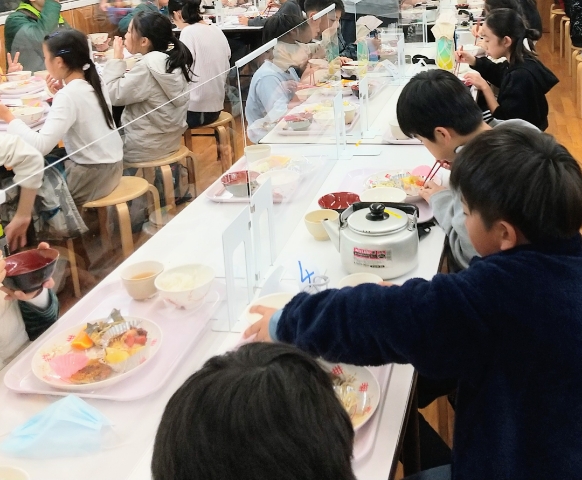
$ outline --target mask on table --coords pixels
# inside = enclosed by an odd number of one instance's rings
[[[91,453],[101,449],[103,441],[104,429],[111,425],[110,421],[96,409],[74,395],[69,395],[51,405],[31,418],[26,422],[13,430],[6,440],[0,446],[0,451],[8,455],[16,457],[39,458],[50,458],[81,455]]]

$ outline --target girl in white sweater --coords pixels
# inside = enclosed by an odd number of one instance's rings
[[[22,120],[16,119],[8,108],[0,104],[0,118],[9,124],[8,133],[17,135],[46,156],[62,138],[68,158],[64,164],[64,173],[70,193],[77,205],[108,195],[118,184],[122,174],[122,141],[114,126],[109,99],[102,89],[99,76],[90,55],[87,39],[83,33],[72,29],[59,31],[46,37],[43,46],[46,66],[50,76],[47,80],[49,88],[55,96],[45,123],[39,132],[30,129]]]
[[[170,0],[168,6],[170,15],[177,27],[181,29],[180,40],[191,52],[193,59],[193,81],[190,85],[190,97],[187,115],[187,121],[189,128],[194,128],[211,123],[217,120],[224,107],[225,89],[226,80],[230,65],[229,61],[231,52],[227,39],[222,30],[215,25],[209,25],[202,18],[200,11],[200,0]]]

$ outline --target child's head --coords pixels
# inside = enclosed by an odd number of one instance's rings
[[[191,25],[202,21],[202,16],[200,10],[201,0],[170,0],[168,4],[168,9],[170,16],[174,21],[177,26]]]
[[[57,80],[65,80],[72,74],[82,72],[85,80],[92,86],[98,99],[99,104],[108,125],[111,129],[115,128],[112,115],[103,93],[100,78],[90,54],[87,38],[81,31],[71,29],[58,30],[54,33],[45,37],[43,45],[43,50],[46,68],[50,75]]]
[[[530,43],[531,52],[525,49],[524,40],[533,40],[539,37],[535,31],[526,27],[523,17],[517,11],[506,8],[499,8],[494,10],[487,16],[480,32],[482,40],[482,46],[486,50],[488,55],[495,59],[503,57],[507,57],[511,64],[519,63],[523,63],[526,56],[532,56],[532,52],[535,52],[532,41]]]
[[[307,16],[310,25],[312,29],[313,37],[317,37],[322,31],[330,27],[329,15],[331,14],[335,19],[335,11],[323,16],[313,21],[313,16],[331,5],[336,4],[335,0],[305,0],[304,6],[304,10]]]
[[[289,480],[355,480],[351,465],[354,434],[350,419],[335,394],[329,375],[308,355],[289,345],[279,344],[253,343],[243,346],[236,351],[212,358],[177,390],[166,406],[155,440],[151,471],[155,480],[247,480],[266,479]]]
[[[484,9],[487,16],[492,10],[503,8],[507,8],[515,11],[523,18],[525,26],[529,27],[526,17],[524,14],[524,9],[521,2],[514,0],[486,0],[485,2]],[[541,32],[536,31],[533,35],[532,40],[538,40],[541,36]],[[524,3],[532,3],[534,9],[537,9],[535,1],[529,0],[524,0]]]
[[[450,181],[452,187],[460,190],[466,210],[466,227],[474,247],[481,256],[487,255],[525,243],[542,244],[573,237],[582,228],[582,173],[579,165],[566,149],[551,136],[527,127],[502,125],[492,130],[480,134],[462,149],[453,166]]]
[[[298,36],[298,31],[297,27],[305,21],[302,18],[296,15],[286,14],[279,14],[271,16],[267,19],[263,28],[263,44],[267,43],[275,38],[286,37],[291,41],[295,41]]]
[[[125,36],[125,46],[128,51],[133,54],[137,53],[146,54],[153,51],[163,52],[168,54],[168,59],[166,69],[166,73],[170,73],[179,67],[186,79],[190,82],[190,71],[193,61],[191,53],[187,47],[174,36],[172,24],[168,17],[158,12],[138,12],[133,18],[129,25],[128,30]],[[170,51],[170,44],[174,47]]]
[[[455,149],[466,142],[467,136],[476,135],[484,124],[481,110],[472,97],[468,88],[452,73],[438,69],[419,73],[414,76],[403,89],[397,103],[397,116],[399,125],[403,133],[411,137],[419,138],[435,158],[452,162],[456,156]]]

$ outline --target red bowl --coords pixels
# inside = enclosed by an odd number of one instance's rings
[[[335,193],[330,193],[323,196],[318,200],[318,205],[322,208],[335,210],[340,213],[354,203],[359,202],[361,198],[357,194],[350,192],[333,192]]]
[[[11,255],[5,259],[6,263],[6,276],[2,283],[8,288],[12,290],[20,290],[26,293],[33,292],[40,289],[43,283],[51,277],[55,268],[59,254],[57,250],[48,248],[50,249],[35,249]]]

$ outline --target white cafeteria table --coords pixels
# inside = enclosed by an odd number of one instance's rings
[[[211,356],[224,352],[236,345],[240,339],[240,333],[216,332],[208,329],[158,391],[140,400],[125,402],[86,398],[87,402],[98,409],[113,422],[115,435],[100,452],[79,457],[42,460],[11,458],[0,454],[0,464],[18,466],[26,470],[33,480],[101,479],[128,480],[145,480],[151,478],[149,470],[154,437],[160,417],[169,398],[178,387]],[[100,288],[119,281],[120,271],[125,265],[148,259],[156,259],[168,265],[199,261],[220,264],[222,255],[221,233],[245,206],[241,203],[217,204],[202,194],[74,306],[59,322],[76,317],[81,323],[94,304],[100,302]],[[375,168],[379,170],[432,164],[433,159],[421,145],[388,145],[380,147],[383,154],[373,157],[360,157],[336,162],[319,188],[313,190],[310,198],[296,204],[302,211],[290,216],[295,222],[276,263],[298,250],[309,251],[324,266],[333,286],[346,274],[340,264],[339,255],[330,242],[317,242],[306,231],[302,218],[304,213],[317,208],[317,199],[323,194],[336,191],[349,174],[358,169]],[[392,370],[384,402],[375,414],[380,416],[376,440],[371,452],[353,466],[359,480],[386,480],[390,476],[398,447],[414,380],[414,369],[409,365],[395,365]],[[61,397],[42,395],[18,394],[8,389],[2,380],[0,387],[0,442],[13,429]],[[445,237],[440,227],[434,227],[429,235],[420,242],[419,266],[409,274],[395,281],[399,283],[410,277],[431,278],[437,271]],[[275,155],[286,152],[314,154],[314,149],[329,153],[330,147],[276,145],[272,148]],[[28,349],[36,349],[43,340],[51,336],[50,330]],[[287,216],[293,209],[293,201],[285,206]],[[10,365],[0,371],[0,381],[6,374]],[[148,375],[145,367],[139,375]],[[160,322],[164,319],[151,319]]]

